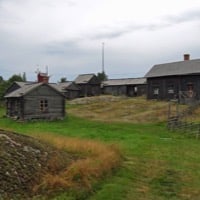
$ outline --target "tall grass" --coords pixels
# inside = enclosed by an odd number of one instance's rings
[[[49,143],[59,149],[78,155],[76,160],[70,164],[70,165],[59,171],[56,169],[59,169],[59,160],[50,160],[48,164],[49,166],[49,171],[44,174],[42,180],[40,184],[34,187],[34,192],[43,191],[47,191],[51,192],[56,190],[60,190],[84,188],[87,192],[88,191],[92,190],[92,186],[106,175],[112,174],[113,170],[120,166],[122,159],[119,150],[116,146],[110,145],[105,145],[104,143],[85,139],[81,140],[77,138],[71,138],[59,136],[51,135],[43,135],[45,134],[34,136]]]

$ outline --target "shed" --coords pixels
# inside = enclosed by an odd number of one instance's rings
[[[17,88],[16,89],[6,93],[5,95],[7,112],[7,116],[10,117],[22,120],[39,119],[63,119],[65,115],[65,98],[63,94],[49,84],[45,83],[41,82],[43,83],[27,83],[21,84],[21,87]],[[13,87],[10,88],[13,88],[17,85],[14,83]]]
[[[199,99],[200,89],[200,59],[198,59],[190,60],[185,54],[184,56],[184,60],[182,61],[162,64],[154,65],[150,70],[145,76],[147,79],[147,83],[148,87],[147,92],[147,98],[150,99],[156,99],[167,100],[175,98],[183,99],[187,100],[188,99]]]
[[[112,79],[105,81],[102,82],[102,90],[104,94],[119,95],[123,95],[132,97],[136,96],[140,96],[146,94],[146,78],[126,78],[124,79]]]
[[[79,97],[80,90],[79,86],[75,84],[75,83],[71,81],[66,81],[68,82],[64,82],[56,84],[52,84],[52,86],[59,90],[67,99],[73,99]]]
[[[80,90],[80,97],[87,96],[96,96],[101,94],[101,91],[100,82],[96,75],[94,74],[82,74],[80,75],[73,81],[79,86]]]

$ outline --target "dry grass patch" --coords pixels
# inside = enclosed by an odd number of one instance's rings
[[[39,137],[39,139],[49,143],[59,149],[63,151],[63,150],[73,155],[73,154],[77,157],[67,166],[63,167],[62,164],[62,160],[54,160],[50,161],[49,168],[50,170],[44,174],[41,183],[34,188],[35,192],[43,190],[43,191],[51,193],[53,191],[58,190],[75,189],[80,188],[88,191],[92,190],[92,185],[105,176],[106,175],[112,174],[113,170],[120,166],[121,160],[121,156],[117,147],[113,145],[106,145],[100,142],[96,142],[89,140],[78,139],[72,138],[68,138],[60,136],[46,135],[43,134],[35,137]],[[60,166],[60,161],[61,163],[62,168]]]
[[[97,97],[90,97],[82,98],[74,100],[67,102],[68,106],[67,111],[70,114],[77,116],[99,121],[116,122],[148,123],[157,122],[162,122],[167,120],[169,104],[168,102],[164,101],[148,100],[144,97],[140,97],[132,98],[126,97],[104,96]],[[172,106],[173,111],[175,112],[177,106]],[[181,105],[179,110],[183,109]]]

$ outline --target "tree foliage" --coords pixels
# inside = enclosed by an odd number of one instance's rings
[[[23,82],[23,79],[21,75],[20,74],[18,75],[15,74],[9,78],[8,81],[8,82],[12,84],[12,83],[16,81]]]
[[[60,80],[61,83],[67,82],[67,78],[66,77],[62,77]]]
[[[102,72],[97,73],[97,76],[100,81],[100,82],[108,80],[108,77],[104,71]]]
[[[23,75],[19,74],[15,74],[11,76],[8,80],[4,80],[2,76],[0,76],[0,99],[2,102],[6,89],[14,83],[15,81],[22,82],[26,81],[26,75],[24,72]]]

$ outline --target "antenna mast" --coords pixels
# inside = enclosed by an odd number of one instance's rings
[[[102,44],[102,73],[104,73],[104,41]]]
[[[48,65],[46,65],[46,73],[48,76]]]

